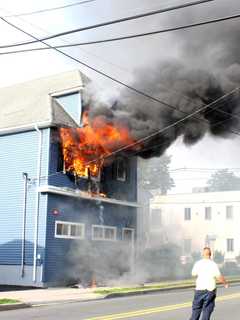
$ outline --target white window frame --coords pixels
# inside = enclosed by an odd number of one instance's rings
[[[92,225],[92,240],[97,241],[116,241],[117,239],[117,227],[110,226],[104,225]],[[103,237],[95,237],[94,234],[94,228],[98,227],[96,228],[102,228],[103,230]],[[115,238],[111,239],[105,237],[105,233],[106,229],[109,229],[114,230],[114,237]]]
[[[84,239],[85,237],[85,224],[81,223],[79,223],[64,221],[56,220],[55,223],[55,238],[73,239]],[[68,227],[68,235],[58,235],[57,232],[57,225],[60,224],[67,225]],[[77,226],[81,226],[82,228],[82,236],[72,236],[71,233],[71,227],[72,225]]]

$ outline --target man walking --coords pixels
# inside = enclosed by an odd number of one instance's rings
[[[220,281],[225,286],[223,287],[228,288],[228,285],[225,279],[221,274],[217,265],[211,258],[211,250],[208,246],[203,249],[203,259],[195,263],[192,272],[192,276],[197,276],[196,284],[196,288],[193,301],[192,308],[192,315],[190,320],[199,320],[202,312],[202,320],[209,320],[213,311],[215,306],[216,290],[216,280]]]

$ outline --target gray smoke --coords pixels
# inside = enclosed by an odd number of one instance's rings
[[[240,49],[239,44],[240,36],[237,20],[222,23],[200,28],[196,33],[196,30],[177,34],[176,39],[180,45],[181,51],[178,59],[161,61],[156,64],[147,66],[135,72],[135,79],[131,86],[169,105],[162,104],[127,89],[122,89],[119,95],[113,103],[107,106],[101,103],[97,99],[86,102],[93,107],[90,114],[92,118],[100,115],[113,123],[125,123],[129,128],[134,139],[138,140],[157,132],[183,118],[203,106],[213,102],[240,85]],[[184,121],[180,124],[154,136],[143,143],[138,155],[144,158],[162,155],[167,148],[181,135],[185,144],[192,144],[198,141],[207,133],[217,136],[226,137],[231,136],[239,127],[239,121],[237,116],[231,116],[239,113],[240,103],[239,90],[224,99],[201,112],[196,116]],[[208,12],[209,17],[226,15],[223,4],[219,12],[215,8]],[[184,23],[201,20],[195,12],[188,16]]]

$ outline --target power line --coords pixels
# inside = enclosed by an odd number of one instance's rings
[[[49,40],[55,38],[71,34],[101,27],[116,24],[123,22],[134,20],[141,18],[150,16],[163,13],[166,12],[173,11],[184,8],[202,4],[203,3],[215,1],[216,0],[200,0],[180,5],[171,7],[148,12],[146,13],[135,15],[127,17],[100,23],[67,31],[59,33],[46,37],[33,41],[29,41],[13,44],[0,46],[1,49],[19,46],[36,43],[36,42]],[[3,21],[7,22],[4,17],[0,17]]]
[[[84,0],[82,1],[81,1],[70,4],[57,7],[43,9],[29,12],[27,12],[16,14],[6,15],[2,17],[6,18],[19,17],[33,15],[47,12],[59,10],[81,5],[84,4],[97,1],[98,0]]]

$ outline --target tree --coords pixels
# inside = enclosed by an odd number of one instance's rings
[[[240,177],[237,176],[232,172],[227,169],[221,169],[223,170],[219,170],[213,174],[207,182],[207,186],[209,189],[209,191],[225,191],[236,190],[240,190]]]
[[[162,194],[167,194],[167,191],[176,185],[175,184],[173,179],[170,175],[169,169],[169,165],[171,161],[171,156],[165,155],[159,158],[155,158],[148,160],[139,160],[139,172],[138,174],[140,186],[146,190],[150,191],[153,190],[160,190]]]

